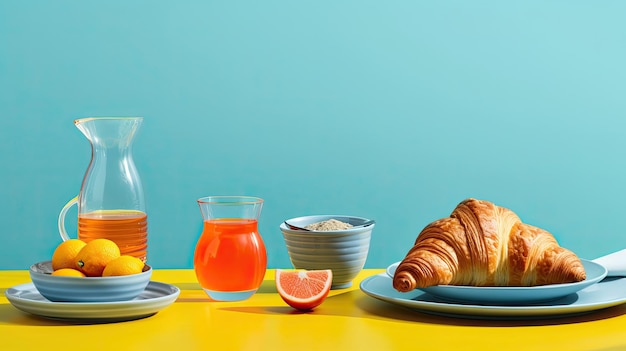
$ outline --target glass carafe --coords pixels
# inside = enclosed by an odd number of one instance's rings
[[[194,256],[194,267],[197,278],[201,286],[211,299],[219,301],[232,301],[245,300],[255,293],[263,281],[266,270],[267,260],[265,245],[258,230],[258,222],[263,202],[261,198],[242,196],[209,196],[198,200],[204,223],[203,231],[196,245]]]
[[[91,145],[91,160],[83,180],[79,195],[68,202],[61,211],[58,223],[59,231],[63,240],[69,240],[64,223],[67,212],[72,205],[78,203],[78,238],[87,242],[97,238],[107,238],[117,243],[122,254],[131,255],[147,261],[147,218],[142,184],[132,157],[132,145],[135,134],[142,122],[142,117],[104,117],[78,119],[74,121],[75,125],[87,138]]]

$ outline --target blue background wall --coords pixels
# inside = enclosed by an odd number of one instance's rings
[[[259,228],[268,246],[269,267],[290,267],[279,225],[283,219],[302,215],[331,213],[360,215],[378,220],[366,267],[382,267],[402,258],[424,225],[447,214],[466,196],[487,199],[515,210],[524,221],[552,230],[561,244],[589,259],[626,247],[623,230],[626,169],[624,161],[626,117],[626,3],[622,1],[277,1],[0,1],[0,7],[0,166],[1,226],[0,269],[24,269],[33,262],[49,258],[60,239],[55,226],[59,209],[78,192],[90,157],[90,146],[71,121],[86,116],[145,116],[144,123],[135,141],[134,158],[144,183],[149,216],[149,261],[156,267],[192,267],[193,248],[200,232],[201,218],[195,199],[207,195],[246,194],[266,199]]]

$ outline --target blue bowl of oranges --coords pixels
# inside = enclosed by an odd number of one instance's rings
[[[54,302],[105,302],[126,301],[134,299],[144,291],[150,281],[152,272],[151,267],[140,260],[130,256],[120,255],[116,244],[106,239],[98,239],[85,243],[77,239],[73,239],[61,243],[56,249],[51,260],[39,262],[32,265],[29,270],[31,280],[40,294],[47,299]]]

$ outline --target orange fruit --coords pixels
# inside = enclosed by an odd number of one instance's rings
[[[311,310],[318,306],[325,300],[329,293],[332,281],[332,270],[306,270],[286,271],[278,269],[275,272],[275,280],[277,289],[280,296],[287,304],[296,309],[303,311]]]
[[[99,238],[101,239],[95,239],[87,243],[78,253],[75,260],[76,264],[76,268],[84,273],[88,276],[101,276],[103,271],[108,263],[117,258],[120,257],[120,250],[116,243],[107,239]]]
[[[133,256],[123,255],[109,262],[104,269],[102,275],[103,277],[108,276],[121,276],[128,275],[137,274],[142,272],[144,267],[144,262],[140,259]]]
[[[52,276],[60,276],[79,277],[85,277],[85,274],[78,270],[70,268],[62,268],[57,270],[53,271]]]
[[[52,256],[52,269],[56,270],[64,268],[76,268],[75,263],[75,259],[78,253],[86,244],[84,241],[77,239],[70,239],[59,244],[56,248]]]

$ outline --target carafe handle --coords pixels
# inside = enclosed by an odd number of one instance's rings
[[[77,204],[78,200],[78,196],[76,196],[67,203],[62,209],[59,215],[58,220],[58,228],[60,235],[64,242],[65,241],[70,240],[70,238],[67,233],[65,227],[65,218],[68,211],[73,205]]]

